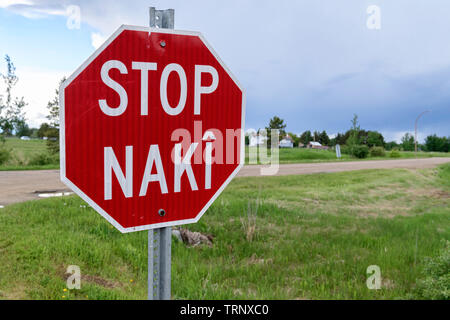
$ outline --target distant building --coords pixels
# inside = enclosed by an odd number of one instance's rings
[[[308,143],[307,148],[314,149],[318,149],[327,150],[330,148],[327,146],[323,146],[318,142],[312,141]]]
[[[303,143],[299,142],[298,147],[301,148],[305,148],[305,145]]]
[[[259,145],[263,145],[267,143],[267,137],[256,133],[250,133],[249,136],[249,146],[251,147],[255,147]]]
[[[307,144],[307,148],[317,149],[321,149],[319,148],[323,146],[318,142],[312,141]]]
[[[279,143],[279,148],[293,148],[293,142],[292,138],[288,135],[286,137],[282,139]]]

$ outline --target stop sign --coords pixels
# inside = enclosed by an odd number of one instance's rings
[[[200,33],[129,26],[122,26],[72,75],[60,87],[60,112],[61,180],[121,232],[128,232],[196,222],[223,190],[240,169],[244,161],[244,91],[237,81]]]

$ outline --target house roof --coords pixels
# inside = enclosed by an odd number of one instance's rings
[[[311,141],[311,142],[308,143],[312,145],[315,146],[323,146],[318,142]]]

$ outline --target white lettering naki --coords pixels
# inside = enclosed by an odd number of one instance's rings
[[[133,197],[133,159],[133,146],[125,146],[125,162],[119,161],[113,147],[104,147],[104,200],[111,200],[113,197],[113,175],[115,175],[125,199]],[[163,162],[158,144],[150,145],[150,146],[140,186],[139,196],[143,197],[147,195],[149,186],[151,182],[158,182],[160,194],[165,194],[169,193],[165,172],[164,163],[166,163],[166,170],[168,162]],[[192,157],[199,143],[193,143],[192,142],[182,158],[182,144],[180,143],[174,145],[174,171],[173,192],[177,193],[182,191],[182,178],[186,176],[191,190],[195,191],[199,190],[192,166]],[[211,184],[212,146],[212,142],[206,142],[205,159],[205,172],[204,189],[211,189]],[[121,168],[124,167],[125,171]]]

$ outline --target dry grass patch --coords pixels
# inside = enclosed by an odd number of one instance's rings
[[[271,258],[266,259],[262,258],[259,258],[256,254],[252,254],[252,256],[248,259],[245,262],[246,265],[260,265],[273,264],[273,259]]]
[[[0,291],[0,297],[1,299],[10,300],[23,300],[28,298],[28,296],[26,293],[27,287],[21,283],[17,283],[12,286],[10,290],[6,292],[2,291]]]
[[[121,282],[109,280],[99,276],[86,274],[81,273],[81,285],[83,285],[83,282],[86,282],[98,285],[105,288],[112,289],[124,286],[120,283]],[[60,272],[62,279],[66,282],[68,278],[72,275],[71,273],[67,273],[64,267],[61,266],[60,271]]]
[[[382,201],[384,202],[379,202],[368,205],[359,205],[351,206],[349,209],[353,211],[357,216],[362,217],[376,217],[393,218],[397,216],[408,216],[412,214],[410,212],[412,207],[395,205],[395,202],[390,202]]]

